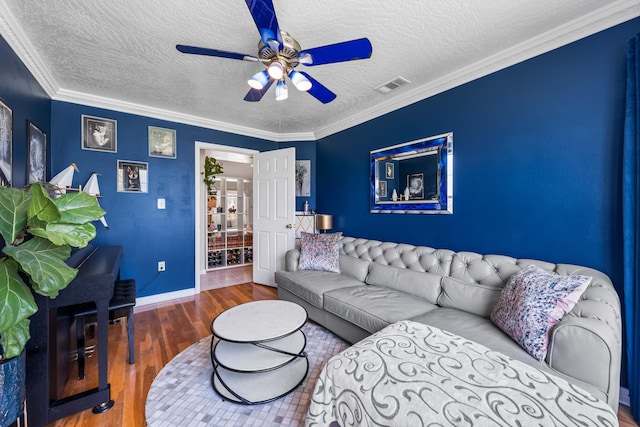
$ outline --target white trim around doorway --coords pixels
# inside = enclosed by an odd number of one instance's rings
[[[231,153],[239,153],[252,156],[260,151],[243,148],[211,143],[195,141],[194,168],[194,182],[195,210],[194,214],[195,224],[195,269],[194,273],[195,277],[195,293],[197,294],[201,292],[200,281],[200,275],[205,273],[206,269],[203,263],[204,258],[203,253],[206,235],[205,219],[203,213],[203,206],[204,196],[203,192],[204,186],[200,175],[201,169],[203,151],[219,151]]]

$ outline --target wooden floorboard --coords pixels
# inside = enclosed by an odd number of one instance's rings
[[[210,335],[210,323],[215,316],[227,308],[250,301],[277,298],[276,288],[248,283],[201,292],[197,296],[137,308],[135,314],[135,365],[128,364],[128,356],[126,322],[109,326],[109,381],[111,385],[111,396],[115,403],[114,407],[105,413],[96,415],[89,409],[57,421],[48,426],[53,427],[146,427],[144,410],[147,395],[154,378],[167,363],[180,352],[200,339]],[[87,360],[87,374],[84,380],[75,380],[76,372],[73,369],[65,393],[70,394],[97,386],[97,369],[94,356]],[[621,406],[618,416],[621,427],[638,426],[629,413],[628,408]]]

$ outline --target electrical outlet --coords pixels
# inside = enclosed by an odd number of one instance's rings
[[[158,271],[161,272],[165,271],[165,261],[159,261],[158,264]]]

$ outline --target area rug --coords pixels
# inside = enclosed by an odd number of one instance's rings
[[[171,427],[182,426],[195,427],[214,426],[219,427],[242,426],[300,426],[304,423],[314,387],[322,368],[328,359],[349,346],[345,341],[318,325],[309,322],[302,327],[307,339],[306,351],[309,362],[309,372],[303,383],[292,392],[281,399],[266,404],[247,406],[225,401],[211,387],[211,375],[213,371],[209,352],[211,337],[204,338],[181,352],[164,367],[154,380],[148,394],[145,409],[146,420],[149,427]]]

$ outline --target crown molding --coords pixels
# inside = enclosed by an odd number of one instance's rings
[[[44,62],[38,54],[12,13],[6,5],[4,1],[0,0],[0,33],[12,49],[38,82],[51,99],[57,92],[59,87],[55,79]]]
[[[278,142],[300,141],[315,140],[315,136],[311,132],[285,133],[270,132],[245,126],[242,126],[163,109],[95,95],[63,89],[59,89],[56,95],[51,98],[57,101],[67,102],[112,110],[170,121],[241,135]]]
[[[636,0],[621,0],[603,7],[591,13],[489,57],[400,95],[380,104],[338,121],[333,124],[314,131],[315,139],[320,139],[353,127],[451,89],[560,47],[640,16],[640,3]]]
[[[492,73],[508,67],[640,16],[640,3],[636,0],[620,0],[609,4],[593,12],[557,28],[484,59],[417,88],[399,95],[373,107],[339,120],[328,126],[306,132],[284,133],[271,132],[157,108],[60,88],[55,79],[4,2],[0,0],[0,33],[45,91],[51,99],[146,116],[247,136],[278,142],[314,141],[345,130]]]

